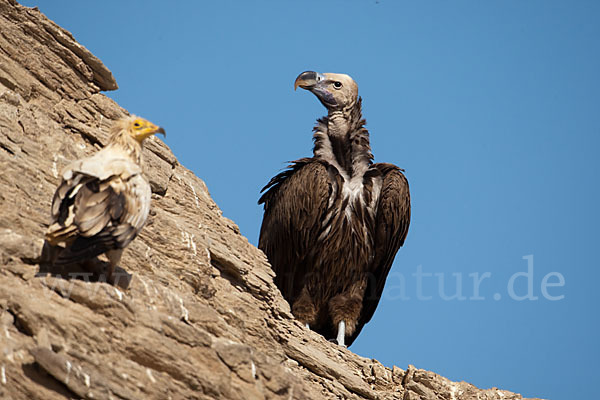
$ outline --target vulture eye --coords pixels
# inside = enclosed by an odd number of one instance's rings
[[[137,120],[134,124],[135,129],[136,128],[139,128],[141,125]]]
[[[342,83],[338,81],[335,81],[333,84],[333,85],[336,89],[340,89],[342,87]]]

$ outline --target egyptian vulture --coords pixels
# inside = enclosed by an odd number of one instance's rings
[[[108,144],[102,149],[91,156],[72,162],[62,173],[62,180],[54,195],[51,210],[51,223],[45,235],[47,242],[59,250],[55,252],[53,264],[60,265],[84,262],[105,253],[109,261],[107,273],[107,281],[112,283],[115,266],[119,263],[123,250],[136,236],[145,224],[149,212],[151,195],[150,185],[142,174],[142,144],[145,139],[156,133],[165,134],[165,130],[144,119],[132,115],[116,121],[111,130]]]
[[[264,204],[264,216],[260,232],[259,247],[267,256],[276,274],[275,281],[286,300],[290,303],[294,316],[308,327],[329,339],[335,339],[339,345],[351,345],[365,324],[371,319],[381,296],[386,278],[398,249],[403,245],[408,231],[410,219],[410,199],[408,183],[400,168],[392,164],[374,163],[369,141],[369,133],[365,127],[357,85],[349,75],[307,71],[296,77],[295,86],[311,91],[329,111],[327,116],[317,120],[313,137],[314,142],[313,157],[296,160],[285,170],[274,177],[263,189],[259,204]]]

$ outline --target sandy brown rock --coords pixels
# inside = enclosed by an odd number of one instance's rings
[[[106,142],[109,125],[127,112],[99,92],[118,88],[114,78],[101,62],[63,30],[34,9],[25,8],[10,0],[0,0],[0,221],[0,399],[53,399],[76,398],[113,399],[470,399],[521,399],[520,395],[495,389],[480,390],[464,382],[456,383],[425,370],[386,368],[376,361],[362,358],[305,329],[291,317],[289,307],[273,284],[273,274],[263,254],[247,242],[233,222],[221,216],[204,183],[177,161],[169,149],[159,139],[148,139],[145,151],[145,167],[152,185],[153,205],[148,224],[125,252],[121,264],[132,278],[126,290],[98,281],[100,271],[52,269],[42,261],[43,235],[49,222],[50,202],[62,168],[71,160],[93,153]]]

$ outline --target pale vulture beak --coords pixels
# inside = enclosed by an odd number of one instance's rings
[[[321,102],[326,108],[337,107],[337,102],[332,94],[327,89],[325,83],[327,79],[325,75],[314,71],[305,71],[296,78],[294,85],[295,90],[299,87],[311,91]]]
[[[314,71],[305,71],[298,76],[295,81],[294,86],[295,91],[298,86],[306,90],[310,90],[317,85],[321,81],[325,80],[325,76],[321,74]]]

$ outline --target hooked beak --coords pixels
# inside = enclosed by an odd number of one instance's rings
[[[294,87],[295,91],[298,87],[304,88],[302,89],[310,90],[316,86],[321,81],[325,80],[325,76],[321,74],[314,71],[305,71],[299,75],[296,79],[294,83]]]
[[[146,139],[151,136],[157,134],[161,134],[165,137],[166,137],[166,133],[164,129],[164,128],[158,126],[148,121],[147,120],[143,130],[136,135],[135,138],[141,143]]]
[[[305,71],[297,77],[294,83],[294,87],[295,91],[299,87],[311,91],[320,101],[325,107],[329,109],[337,106],[337,102],[332,93],[328,90],[326,85],[327,79],[325,75],[314,71]]]

